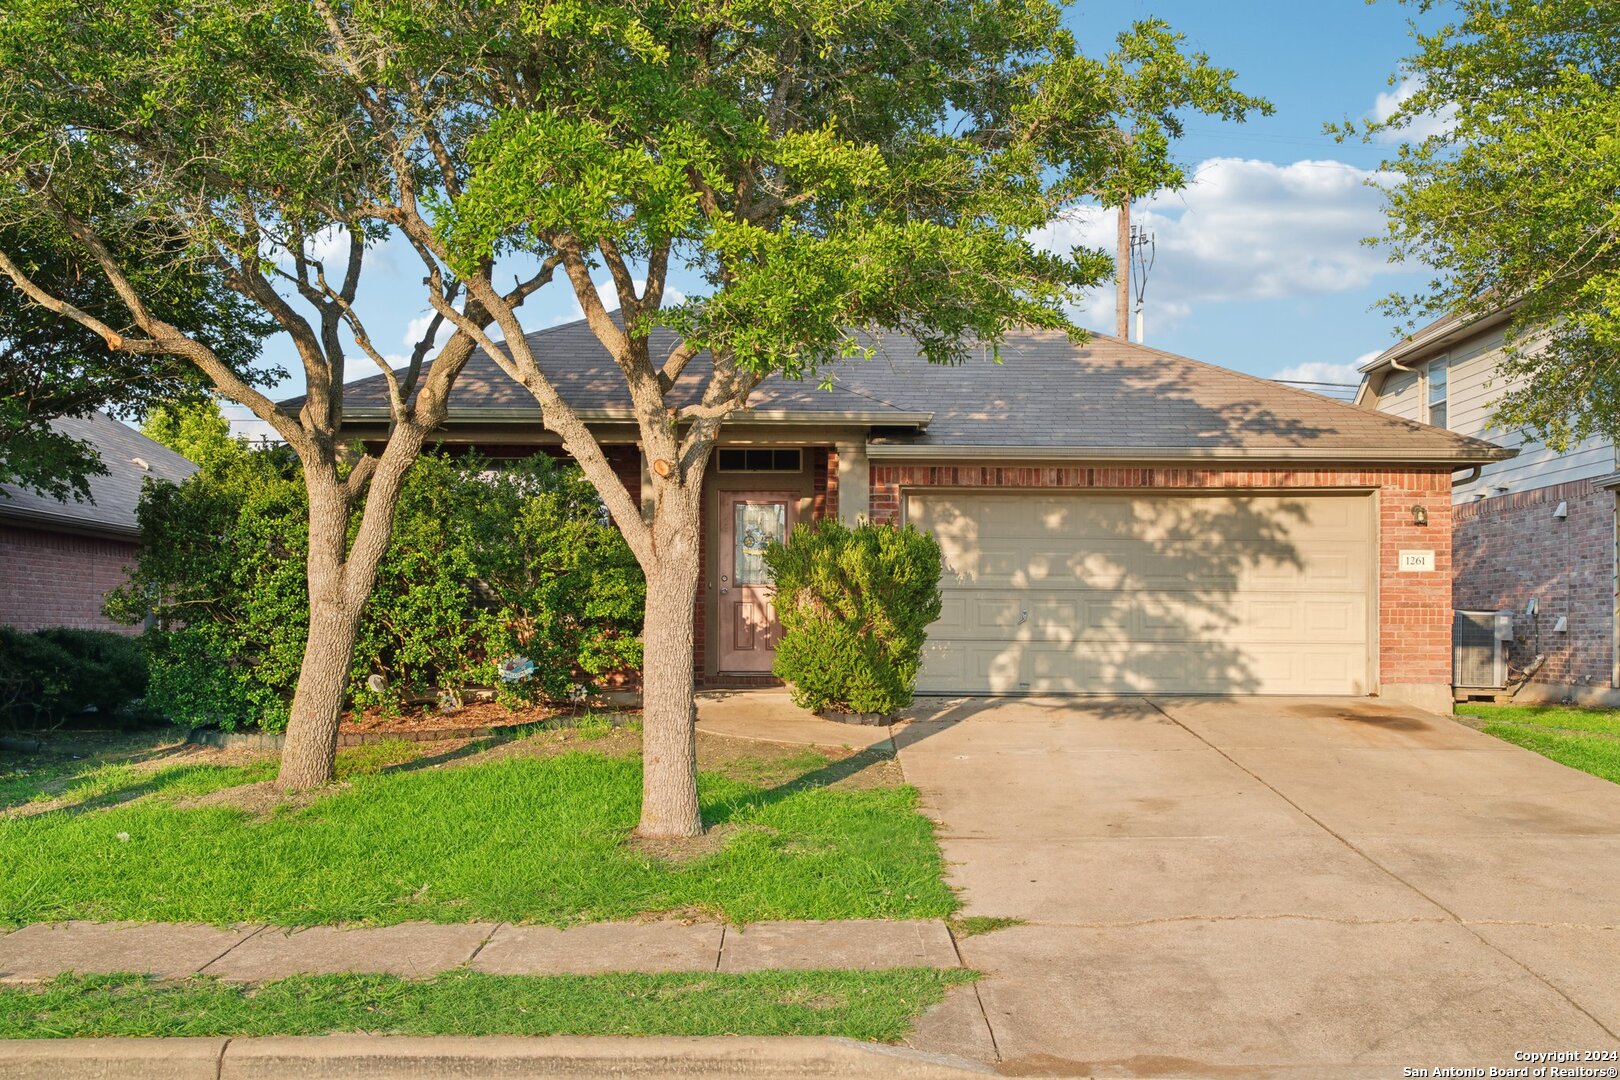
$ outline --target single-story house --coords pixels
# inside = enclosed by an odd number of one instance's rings
[[[135,513],[144,481],[149,478],[178,483],[196,471],[193,462],[101,412],[81,417],[64,417],[51,422],[55,430],[94,446],[108,472],[88,478],[89,500],[61,500],[26,488],[0,484],[0,624],[26,629],[57,627],[109,630],[133,634],[142,628],[112,622],[101,613],[106,592],[126,582],[127,568],[134,563],[139,532]]]
[[[1620,490],[1620,449],[1611,439],[1595,434],[1559,453],[1519,431],[1498,429],[1490,422],[1497,400],[1512,387],[1497,375],[1513,310],[1503,309],[1478,318],[1443,317],[1396,343],[1365,365],[1356,403],[1389,415],[1420,421],[1517,449],[1517,457],[1485,463],[1452,484],[1454,545],[1453,606],[1461,612],[1504,612],[1513,627],[1508,658],[1516,668],[1528,670],[1538,654],[1546,660],[1518,695],[1520,700],[1576,700],[1592,704],[1620,705],[1620,564],[1617,558],[1617,494]],[[1460,674],[1469,683],[1491,682],[1504,673],[1476,663]],[[1458,692],[1490,688],[1462,686]]]
[[[768,680],[774,638],[759,543],[806,519],[828,516],[911,524],[937,535],[945,551],[944,614],[931,629],[918,691],[939,694],[1102,693],[1377,694],[1438,708],[1450,706],[1452,472],[1512,455],[1489,443],[1099,334],[1079,347],[1059,333],[1027,332],[960,366],[929,366],[903,336],[876,340],[877,356],[836,366],[830,391],[808,381],[767,380],[729,424],[709,468],[696,665],[701,686],[748,686]],[[582,321],[534,333],[534,352],[565,398],[590,423],[635,497],[645,470],[621,375]],[[531,397],[481,354],[472,359],[453,392],[442,440],[498,458],[557,449]],[[388,422],[383,382],[378,376],[345,389],[345,428],[359,438],[380,438]],[[701,358],[689,366],[672,397],[695,396],[709,372]]]

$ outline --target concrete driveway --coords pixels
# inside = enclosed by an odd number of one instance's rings
[[[1472,731],[1450,719],[1354,699],[1124,699],[925,700],[895,736],[904,773],[922,792],[970,915],[1013,917],[1025,924],[961,940],[963,960],[989,977],[918,1028],[915,1046],[996,1059],[1007,1073],[1111,1076],[1310,1075],[1401,1076],[1403,1068],[1515,1066],[1515,1052],[1620,1051],[1620,787]]]

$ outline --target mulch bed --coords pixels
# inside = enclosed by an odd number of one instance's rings
[[[512,710],[496,702],[467,704],[454,710],[420,707],[389,711],[373,708],[344,714],[339,729],[339,734],[377,733],[438,732],[511,727],[551,721],[583,711],[546,706],[533,706]]]
[[[350,746],[389,738],[428,742],[499,735],[512,730],[540,724],[567,726],[575,718],[597,710],[580,707],[532,706],[515,710],[494,702],[467,703],[453,710],[425,707],[388,712],[376,708],[345,714],[339,726],[339,746]]]

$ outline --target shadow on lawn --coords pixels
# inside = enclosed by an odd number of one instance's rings
[[[830,787],[872,768],[893,762],[896,758],[896,752],[886,744],[864,749],[801,774],[788,781],[733,800],[727,800],[705,811],[706,822],[711,825],[726,823],[738,813],[749,808],[772,805],[805,791]]]

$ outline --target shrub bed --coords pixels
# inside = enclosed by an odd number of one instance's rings
[[[125,635],[104,631],[57,628],[28,632],[0,626],[0,707],[7,722],[15,727],[51,726],[90,712],[115,721],[140,719],[140,702],[148,687],[148,659],[142,641]]]
[[[480,458],[426,455],[412,467],[400,503],[395,533],[362,618],[348,688],[350,705],[390,707],[472,687],[494,687],[509,704],[562,698],[637,668],[644,585],[634,558],[578,469],[538,456],[498,469]],[[296,460],[280,449],[225,454],[180,485],[149,486],[138,509],[144,540],[130,583],[109,598],[108,613],[133,623],[154,611],[149,700],[153,708],[183,725],[283,730],[307,635],[307,506]],[[535,667],[522,681],[503,682],[499,665],[511,657],[527,657]]]

